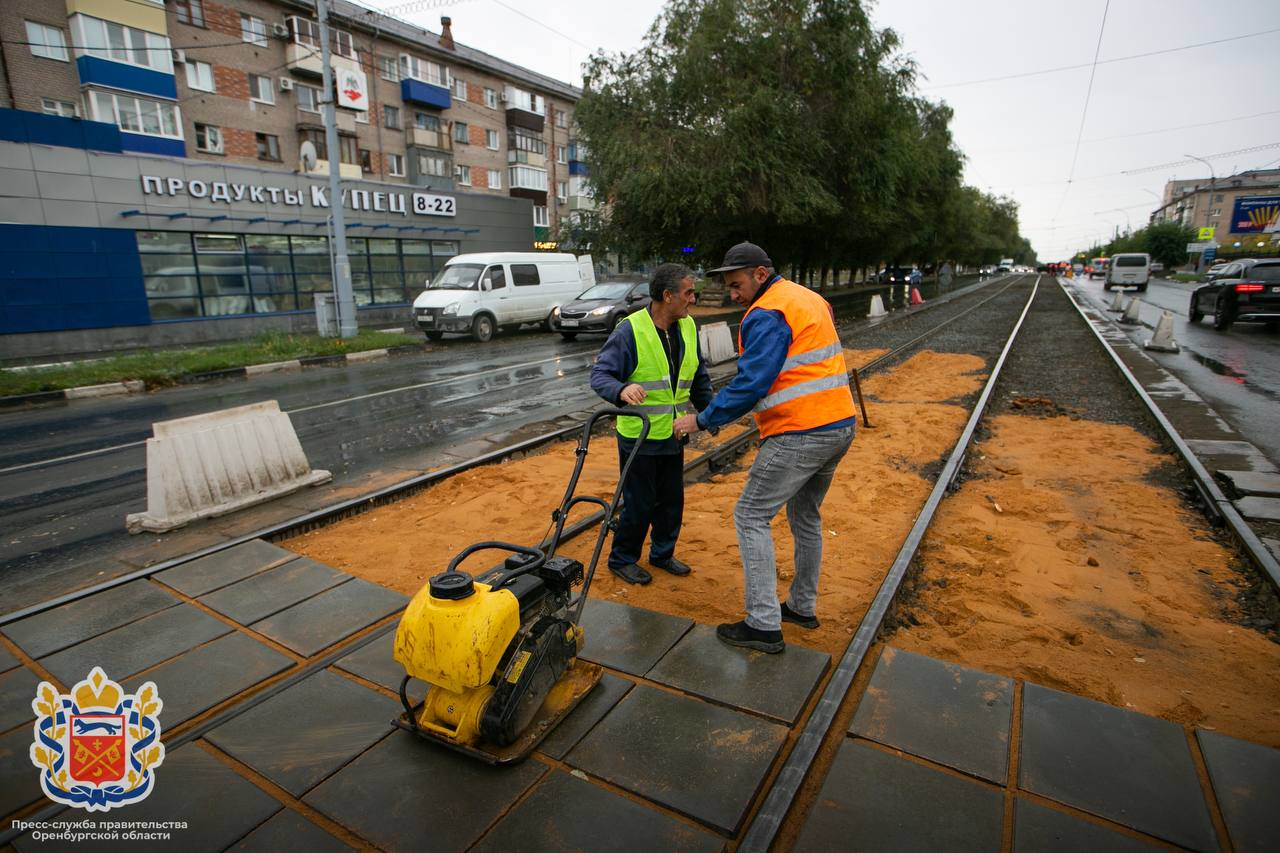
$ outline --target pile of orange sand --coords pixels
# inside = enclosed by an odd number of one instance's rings
[[[925,352],[863,384],[874,429],[861,429],[841,466],[824,508],[825,554],[819,608],[823,626],[815,632],[786,626],[787,640],[838,653],[845,646],[932,485],[919,471],[950,450],[968,415],[962,405],[921,402],[930,398],[953,399],[977,391],[983,381],[984,361],[976,356]],[[545,530],[573,463],[572,445],[562,444],[540,455],[469,471],[419,494],[290,540],[285,548],[411,595],[456,552],[474,541],[497,538],[519,543],[535,543]],[[591,595],[692,618],[703,623],[738,620],[742,615],[743,585],[731,512],[755,452],[743,456],[742,468],[687,487],[684,527],[676,554],[695,569],[693,575],[678,579],[655,569],[652,584],[640,588],[618,581],[600,564]],[[608,437],[596,444],[582,480],[582,493],[604,494],[616,483],[617,453]],[[774,521],[782,593],[791,575],[792,541],[783,513]],[[585,535],[565,546],[563,552],[587,561],[594,538]],[[493,563],[492,555],[468,561],[473,571]],[[849,361],[863,364],[870,355],[852,352]]]
[[[1280,747],[1280,645],[1237,623],[1232,601],[1238,578],[1229,567],[1233,554],[1213,539],[1203,518],[1185,507],[1174,490],[1151,482],[1150,473],[1171,460],[1152,442],[1131,428],[1085,420],[1004,415],[991,421],[992,436],[969,454],[975,477],[944,502],[922,549],[923,571],[918,600],[909,613],[920,623],[891,636],[890,643],[981,669],[1013,676],[1187,724],[1205,725],[1253,741]]]

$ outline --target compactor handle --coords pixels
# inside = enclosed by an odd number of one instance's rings
[[[535,548],[499,541],[485,541],[470,545],[454,557],[448,565],[447,571],[455,571],[462,562],[472,554],[482,550],[497,549],[525,555],[534,558],[534,562],[521,566],[521,572],[530,571],[539,567],[546,561],[546,554]]]

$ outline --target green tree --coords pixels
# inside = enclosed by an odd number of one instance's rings
[[[1144,229],[1144,250],[1152,256],[1153,260],[1161,262],[1169,269],[1183,263],[1187,256],[1186,245],[1195,240],[1195,229],[1175,222],[1163,222],[1153,224]]]

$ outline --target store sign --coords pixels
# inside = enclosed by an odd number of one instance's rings
[[[367,77],[363,71],[356,68],[339,67],[335,69],[337,77],[338,106],[361,111],[369,111],[369,103]]]
[[[1280,229],[1280,196],[1236,198],[1231,223],[1231,231],[1237,233],[1277,233]]]
[[[554,241],[534,241],[533,246],[534,250],[540,250],[555,251],[558,247],[558,243]]]
[[[330,207],[327,188],[317,185],[309,185],[309,193],[299,189],[215,181],[211,182],[141,175],[143,194],[170,197],[185,197],[217,203],[244,202],[267,205],[285,205],[325,210]],[[342,191],[343,207],[362,212],[392,213],[408,216],[411,209],[415,215],[453,217],[457,215],[457,203],[454,197],[422,192],[375,191],[351,189]]]

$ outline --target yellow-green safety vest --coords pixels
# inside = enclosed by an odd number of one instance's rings
[[[683,353],[676,387],[672,389],[670,364],[648,308],[632,313],[627,319],[634,336],[638,359],[637,367],[627,379],[626,384],[639,384],[645,391],[645,401],[638,406],[627,405],[628,410],[646,413],[650,421],[649,440],[664,440],[672,436],[674,419],[685,413],[698,363],[695,321],[688,316],[677,321],[683,343]],[[617,419],[617,432],[625,438],[638,438],[642,430],[642,421],[637,417],[622,416]]]

